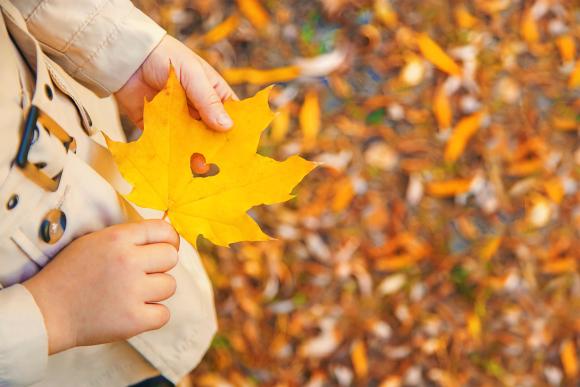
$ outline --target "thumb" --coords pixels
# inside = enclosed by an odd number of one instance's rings
[[[225,131],[229,129],[233,126],[233,122],[225,110],[222,102],[215,89],[209,81],[200,63],[196,61],[194,64],[182,67],[181,80],[189,100],[199,113],[204,123],[214,130]]]

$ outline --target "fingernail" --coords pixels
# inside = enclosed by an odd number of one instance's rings
[[[233,126],[233,122],[231,118],[225,113],[221,113],[218,117],[217,122],[221,127],[228,128],[228,129],[232,127]]]

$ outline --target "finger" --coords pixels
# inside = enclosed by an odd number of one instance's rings
[[[193,118],[200,121],[201,117],[198,111],[192,106],[188,104],[188,108],[190,116]]]
[[[168,243],[174,246],[178,251],[179,247],[179,236],[173,227],[168,223],[162,220],[156,219],[151,220],[145,220],[137,222],[124,224],[111,227],[113,233],[120,234],[129,239],[133,243],[137,245],[144,245],[158,243]]]
[[[141,313],[144,321],[143,331],[155,330],[160,328],[164,326],[170,319],[170,311],[165,305],[152,303],[150,304],[144,304],[144,307]]]
[[[224,101],[230,99],[237,100],[238,102],[239,98],[234,91],[221,75],[210,65],[202,59],[200,57],[200,61],[205,72],[210,82],[213,86],[221,100]]]
[[[204,123],[214,130],[223,131],[227,130],[233,126],[233,122],[223,107],[222,101],[209,81],[198,60],[194,62],[186,67],[182,66],[180,75],[182,84],[190,101],[198,111]]]
[[[175,267],[178,261],[178,252],[174,245],[167,243],[157,243],[153,244],[150,244],[138,247],[140,253],[143,257],[143,268],[146,273],[163,273],[170,270]]]
[[[143,295],[146,303],[162,302],[175,294],[176,290],[176,281],[174,277],[166,273],[156,273],[152,274],[147,274],[143,283]]]

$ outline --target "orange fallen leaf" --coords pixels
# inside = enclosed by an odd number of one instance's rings
[[[453,130],[452,134],[447,143],[444,154],[444,158],[446,162],[454,162],[461,156],[465,149],[467,143],[480,127],[484,114],[482,111],[471,115],[460,120]]]
[[[454,9],[454,14],[455,20],[459,27],[466,29],[470,29],[477,23],[477,19],[470,13],[464,5],[460,5]]]
[[[435,94],[433,104],[434,113],[440,130],[449,128],[451,127],[452,119],[453,114],[450,100],[445,91],[445,89],[442,85],[437,88]]]
[[[389,1],[387,0],[374,0],[374,14],[377,19],[386,26],[391,28],[396,26],[398,22],[398,18],[397,14],[393,9]]]
[[[450,57],[446,54],[444,50],[425,33],[420,33],[417,37],[417,43],[421,52],[425,58],[439,69],[451,75],[457,76],[461,75],[462,70],[458,64]]]
[[[568,84],[569,88],[575,88],[580,87],[580,59],[576,64],[572,72],[569,77]]]
[[[563,63],[566,63],[574,61],[576,53],[576,46],[575,41],[573,37],[569,35],[563,35],[556,38],[555,42],[560,54]]]
[[[568,117],[558,116],[554,116],[551,121],[553,128],[560,131],[572,131],[580,129],[580,122],[578,122],[574,116]]]
[[[294,79],[300,75],[300,68],[297,66],[286,66],[288,67],[283,67],[265,70],[260,70],[248,67],[236,68],[231,68],[222,70],[222,74],[227,82],[233,85],[239,85],[237,84],[247,83],[259,85],[269,84],[279,82],[285,82]]]
[[[520,33],[526,42],[531,44],[539,42],[539,31],[537,23],[530,9],[525,12],[522,18],[520,29]]]
[[[364,379],[368,374],[368,364],[367,353],[365,344],[362,340],[358,339],[353,342],[351,349],[351,359],[356,376],[360,379]]]
[[[495,254],[499,248],[503,239],[503,236],[492,236],[486,240],[480,249],[479,254],[480,258],[485,261],[489,261]]]
[[[476,313],[472,313],[468,316],[467,321],[467,325],[468,331],[471,337],[477,342],[479,342],[481,338],[481,321],[479,317]]]
[[[268,26],[270,19],[269,15],[263,7],[259,0],[236,0],[239,8],[241,12],[250,22],[255,28],[259,30],[264,30]]]
[[[299,121],[304,140],[304,149],[307,150],[311,149],[315,144],[318,133],[320,129],[321,121],[321,115],[318,94],[313,88],[305,94],[304,101],[299,113]]]
[[[433,196],[438,197],[449,197],[465,193],[469,191],[473,179],[449,179],[451,180],[439,181],[433,181],[426,184],[427,193]]]
[[[574,341],[570,339],[565,339],[561,346],[560,352],[560,356],[565,373],[568,379],[573,380],[578,380],[579,374],[579,369],[576,349],[575,346]]]
[[[554,261],[546,262],[542,267],[542,271],[547,274],[553,274],[572,273],[577,270],[577,260],[572,257],[566,257]]]
[[[211,45],[216,43],[226,38],[236,30],[239,25],[240,19],[237,14],[233,14],[221,23],[217,25],[205,34],[201,39],[203,43],[207,45]]]
[[[564,196],[564,187],[560,178],[559,177],[555,177],[545,181],[543,184],[546,192],[549,198],[557,204],[561,203]]]
[[[353,198],[355,193],[353,185],[349,177],[344,177],[336,182],[335,187],[335,193],[331,205],[331,209],[336,213],[343,211],[350,203]]]
[[[289,128],[290,120],[290,108],[291,104],[287,103],[279,109],[272,123],[271,138],[274,143],[278,143],[285,139]]]

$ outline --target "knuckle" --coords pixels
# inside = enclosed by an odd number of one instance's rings
[[[128,324],[136,329],[136,330],[141,331],[143,326],[143,317],[142,315],[137,308],[129,308],[126,315],[126,319]]]
[[[136,260],[135,256],[129,251],[127,250],[121,250],[115,255],[114,262],[116,268],[125,269],[129,269],[135,266]]]
[[[108,238],[111,243],[118,243],[123,240],[123,232],[121,227],[119,227],[115,226],[110,229],[108,234]]]

